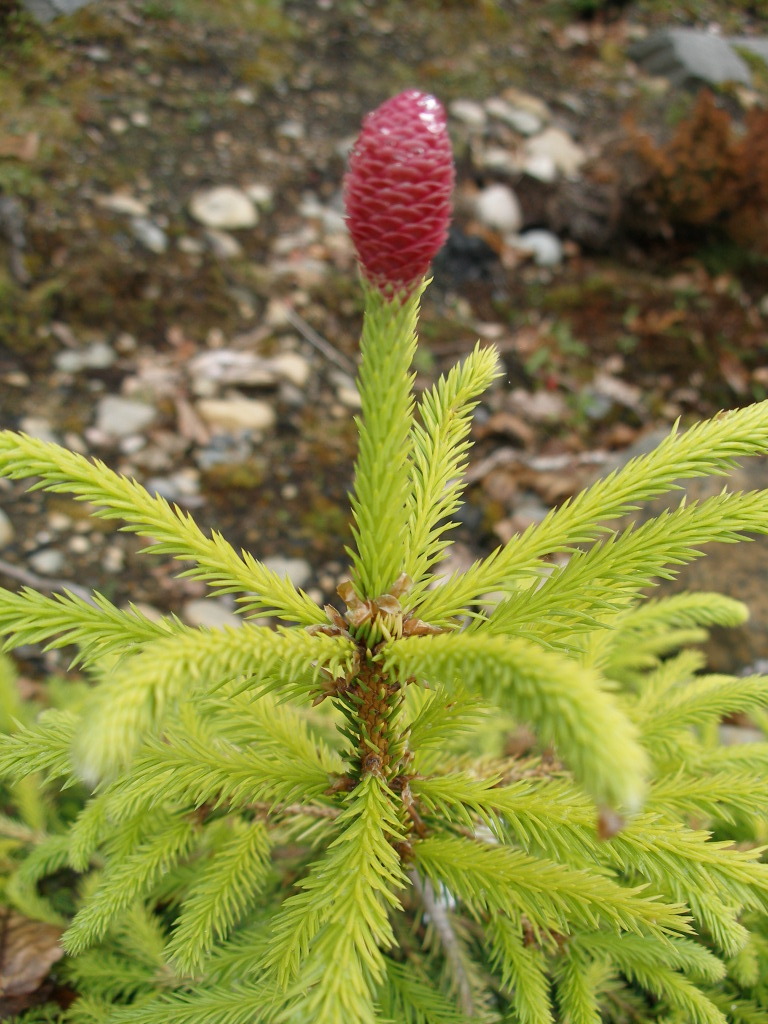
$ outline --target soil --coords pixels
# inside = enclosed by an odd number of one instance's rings
[[[483,101],[513,86],[544,101],[557,122],[593,157],[593,192],[609,162],[611,188],[626,181],[614,140],[628,137],[627,116],[662,140],[691,112],[696,97],[643,77],[625,55],[629,40],[666,23],[715,23],[733,34],[766,30],[755,5],[714,2],[669,4],[530,0],[365,3],[358,0],[103,0],[43,28],[9,15],[0,33],[0,200],[12,200],[0,217],[0,428],[42,424],[57,439],[143,479],[189,471],[200,483],[187,502],[200,522],[262,558],[280,554],[310,562],[308,587],[327,600],[345,568],[344,544],[349,541],[347,498],[355,449],[354,402],[345,396],[357,349],[362,304],[349,248],[307,231],[306,194],[327,209],[338,208],[345,152],[365,112],[404,87],[418,86],[442,98]],[[768,395],[768,265],[764,254],[744,250],[716,233],[639,233],[612,223],[595,244],[569,236],[569,223],[557,223],[567,251],[562,265],[544,269],[513,255],[468,214],[472,192],[495,178],[478,164],[471,140],[456,131],[459,206],[451,247],[439,260],[424,309],[418,385],[428,384],[480,337],[499,344],[508,374],[478,411],[471,481],[456,538],[467,555],[487,550],[526,521],[526,512],[565,499],[586,483],[603,460],[677,419],[695,419]],[[200,588],[175,577],[177,566],[140,557],[135,538],[108,533],[68,499],[6,485],[0,493],[15,539],[3,549],[0,582],[15,588],[35,553],[52,548],[66,553],[58,577],[98,589],[112,599],[179,610]],[[234,458],[203,463],[198,421],[183,418],[192,398],[187,367],[196,355],[228,347],[266,357],[292,350],[312,369],[303,388],[270,383],[238,389],[273,406],[276,424]],[[194,192],[217,184],[268,188],[255,228],[234,232],[240,251],[233,259],[218,256],[188,211]],[[94,411],[101,396],[120,393],[149,398],[159,413],[140,448],[93,434]],[[573,210],[584,199],[576,182],[553,189],[518,181],[527,227],[552,227],[552,209]],[[151,251],[102,197],[137,198],[166,238],[165,251]],[[103,341],[115,355],[109,365],[62,373],[58,357]],[[738,130],[747,104],[765,102],[759,93],[722,96]],[[335,359],[317,349],[312,330],[329,344]],[[279,301],[299,318],[281,318]]]

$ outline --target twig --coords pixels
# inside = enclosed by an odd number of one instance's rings
[[[260,811],[283,814],[302,815],[312,817],[334,819],[340,815],[341,810],[335,807],[320,805],[305,805],[296,803],[277,807],[266,801],[256,801],[248,806]]]
[[[421,900],[425,910],[428,914],[443,947],[446,959],[452,970],[458,989],[460,1006],[463,1014],[470,1018],[475,1017],[475,1008],[470,981],[463,963],[459,941],[455,934],[449,918],[445,904],[437,898],[431,883],[427,878],[422,878],[416,870],[412,869],[407,873]]]
[[[92,605],[96,605],[89,591],[73,581],[39,576],[21,567],[0,559],[0,573],[25,585],[39,590],[50,591],[67,591]]]
[[[285,311],[286,318],[301,334],[303,338],[307,341],[329,360],[351,377],[355,375],[355,368],[352,362],[345,356],[339,352],[302,317],[291,306],[286,306]]]

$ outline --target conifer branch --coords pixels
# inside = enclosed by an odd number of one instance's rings
[[[408,527],[410,435],[413,417],[412,373],[410,369],[416,345],[415,329],[422,287],[404,301],[392,300],[373,288],[366,288],[366,308],[361,341],[361,359],[358,381],[362,413],[357,421],[359,429],[359,451],[355,466],[354,490],[351,499],[355,550],[350,551],[357,594],[362,599],[374,599],[385,593],[402,571],[402,552]]]
[[[455,574],[441,587],[428,593],[419,607],[420,617],[438,626],[450,626],[455,618],[486,594],[509,586],[522,575],[530,575],[545,556],[560,552],[570,552],[578,545],[595,541],[605,529],[604,523],[637,509],[637,502],[651,499],[679,486],[680,480],[704,476],[725,475],[733,469],[739,457],[768,452],[768,401],[742,409],[726,412],[711,420],[697,424],[682,434],[675,430],[652,453],[635,458],[576,497],[549,513],[541,523],[534,525],[464,573]]]
[[[353,654],[352,644],[344,638],[310,634],[302,630],[286,632],[245,624],[241,627],[194,631],[154,641],[144,647],[141,653],[120,664],[97,690],[86,711],[82,728],[76,743],[76,761],[82,778],[95,781],[112,775],[129,761],[142,739],[151,735],[160,725],[168,709],[182,696],[203,688],[220,689],[226,682],[234,682],[241,689],[263,683],[266,687],[305,695],[309,693],[323,668],[334,675],[345,675]]]
[[[617,929],[643,934],[661,935],[691,931],[683,906],[640,895],[644,887],[623,887],[607,877],[573,869],[542,858],[535,858],[508,847],[488,845],[463,838],[419,839],[414,845],[415,862],[436,885],[444,885],[451,894],[478,912],[507,912],[511,905],[528,916],[536,929],[566,933],[576,924],[589,927],[596,921],[603,921]]]
[[[172,815],[156,828],[153,833],[122,860],[118,860],[106,869],[95,892],[85,902],[61,941],[70,953],[80,952],[102,938],[116,917],[128,908],[134,900],[148,892],[154,884],[171,866],[188,852],[195,838],[195,823],[185,817]]]
[[[494,350],[478,345],[464,361],[438,380],[435,386],[423,394],[417,408],[421,422],[414,424],[412,431],[412,460],[409,493],[409,515],[405,539],[405,554],[403,570],[416,585],[409,596],[409,604],[415,605],[424,588],[419,586],[431,565],[439,560],[449,541],[441,539],[444,533],[456,524],[446,521],[458,508],[463,485],[460,478],[466,464],[466,455],[472,443],[468,439],[472,414],[479,396],[499,374],[497,356]]]
[[[181,973],[193,975],[199,971],[215,942],[224,939],[238,921],[256,901],[268,875],[270,843],[266,830],[259,823],[240,823],[227,829],[229,836],[215,847],[208,863],[185,898],[166,953]]]
[[[121,611],[99,593],[94,593],[91,604],[68,592],[48,598],[27,588],[16,594],[0,588],[0,635],[7,636],[5,647],[42,643],[53,649],[74,644],[80,646],[72,665],[91,662],[106,655],[127,653],[149,642],[171,636],[190,635],[192,631],[173,616],[157,620],[151,619],[132,605],[128,611]]]
[[[188,513],[157,495],[152,496],[138,483],[114,472],[98,460],[90,461],[57,445],[8,431],[0,431],[0,475],[16,479],[39,477],[33,488],[73,494],[77,500],[90,502],[95,506],[94,515],[107,519],[123,519],[126,524],[123,529],[154,540],[145,551],[197,562],[196,566],[181,572],[181,576],[202,580],[219,593],[250,592],[239,600],[244,612],[256,612],[307,625],[324,622],[322,610],[287,579],[268,569],[246,552],[238,555],[219,533],[206,537]]]
[[[635,729],[600,684],[599,676],[554,653],[547,652],[526,641],[469,634],[450,634],[441,636],[412,638],[386,648],[383,656],[385,667],[402,679],[413,677],[429,682],[458,679],[491,697],[522,723],[530,723],[544,742],[551,742],[598,803],[638,808],[642,799],[647,759],[637,743]]]
[[[575,631],[596,628],[596,616],[619,609],[658,578],[669,579],[677,575],[672,566],[682,566],[703,555],[698,546],[714,542],[734,543],[748,538],[746,534],[768,533],[768,491],[759,492],[721,494],[701,503],[684,504],[672,512],[666,511],[639,527],[631,526],[622,533],[573,554],[565,567],[557,569],[534,590],[524,590],[501,602],[487,621],[476,621],[476,628],[484,633],[513,634],[523,629],[547,642],[564,637]]]

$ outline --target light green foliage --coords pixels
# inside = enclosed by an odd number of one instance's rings
[[[730,493],[678,506],[635,528],[614,522],[689,477],[726,474],[737,457],[768,453],[768,402],[675,431],[656,451],[633,460],[476,564],[436,585],[461,495],[473,409],[497,374],[495,353],[481,346],[419,397],[411,371],[419,296],[389,300],[369,289],[362,347],[360,443],[352,501],[354,551],[338,610],[327,610],[217,534],[205,535],[187,514],[96,462],[24,435],[0,432],[0,474],[72,495],[150,541],[146,551],[185,562],[180,572],[237,597],[243,615],[271,616],[276,623],[196,630],[170,616],[157,621],[103,598],[0,591],[0,633],[7,648],[31,644],[71,650],[72,666],[87,665],[91,685],[51,679],[35,702],[20,700],[11,661],[0,655],[0,858],[3,901],[21,915],[66,927],[57,977],[79,995],[64,1011],[51,1004],[39,1019],[60,1024],[746,1024],[768,1020],[768,868],[761,853],[768,836],[768,740],[730,748],[718,744],[718,723],[735,713],[768,723],[768,684],[763,676],[708,675],[698,643],[712,626],[738,626],[748,614],[742,603],[710,593],[646,599],[648,586],[701,555],[701,546],[768,532],[768,492]]]

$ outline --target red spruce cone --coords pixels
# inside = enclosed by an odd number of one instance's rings
[[[362,130],[352,151],[345,181],[346,218],[362,269],[367,279],[383,292],[412,291],[425,275],[433,258],[446,239],[451,212],[451,195],[454,179],[454,167],[444,108],[434,96],[412,89],[393,97],[364,118]]]

